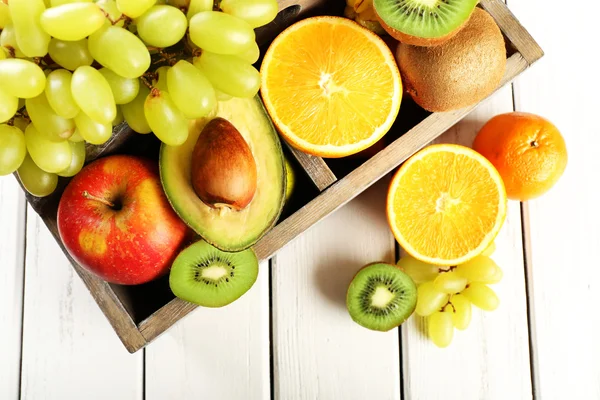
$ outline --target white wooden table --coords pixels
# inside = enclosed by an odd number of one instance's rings
[[[12,177],[0,178],[0,399],[125,399],[130,400],[199,399],[322,399],[326,400],[433,399],[559,399],[600,400],[600,207],[598,177],[600,170],[600,111],[596,33],[600,3],[592,0],[577,3],[577,11],[569,11],[565,2],[557,0],[509,0],[509,6],[545,50],[546,56],[512,85],[502,90],[444,136],[441,141],[470,144],[479,127],[493,115],[515,109],[541,114],[552,120],[566,137],[570,160],[564,177],[548,195],[527,204],[510,203],[508,219],[496,243],[498,249],[494,256],[506,275],[497,288],[502,303],[494,313],[475,312],[469,330],[458,333],[448,349],[436,349],[421,333],[422,325],[416,317],[398,329],[383,334],[369,331],[353,323],[344,308],[344,294],[351,277],[362,264],[379,259],[394,261],[394,242],[386,224],[384,206],[387,181],[382,181],[286,247],[269,263],[263,263],[257,284],[239,301],[221,310],[199,309],[144,350],[132,355],[127,353],[83,285],[35,213],[25,205],[24,198]]]

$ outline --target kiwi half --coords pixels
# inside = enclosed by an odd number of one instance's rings
[[[448,40],[460,31],[468,20],[479,0],[373,0],[373,5],[380,23],[385,30],[396,39],[404,43],[420,46],[436,46]]]
[[[506,50],[503,35],[492,17],[484,10],[476,8],[467,25],[455,36],[444,44],[434,47],[423,47],[401,44],[397,48],[396,55],[405,89],[417,104],[428,111],[441,112],[462,108],[480,102],[497,88],[504,74],[506,65]]]
[[[346,301],[348,310],[353,320],[362,326],[372,330],[387,331],[402,324],[413,312],[416,306],[417,298],[417,287],[410,277],[397,267],[386,263],[373,263],[362,268],[353,279],[348,289]]]
[[[169,281],[172,292],[178,297],[189,302],[208,307],[221,307],[231,303],[239,298],[252,287],[258,276],[258,260],[253,250],[249,249],[235,253],[224,252],[201,240],[183,250],[176,258],[171,269]]]

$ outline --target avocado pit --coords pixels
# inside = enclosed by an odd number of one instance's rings
[[[257,186],[257,166],[251,151],[245,140],[233,124],[223,118],[218,117],[212,120],[205,126],[200,134],[193,150],[191,175],[192,183],[195,192],[204,203],[213,208],[230,208],[237,211],[243,210],[252,200],[255,194]]]

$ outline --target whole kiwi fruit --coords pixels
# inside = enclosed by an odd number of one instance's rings
[[[462,108],[479,102],[495,90],[503,77],[506,66],[506,50],[503,35],[493,19],[486,11],[476,7],[467,25],[455,36],[446,42],[436,47],[422,47],[409,45],[402,43],[397,47],[396,56],[406,90],[418,105],[429,111],[442,112]]]

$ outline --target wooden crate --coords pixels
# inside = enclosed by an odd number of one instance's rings
[[[294,156],[298,168],[306,172],[299,177],[299,190],[294,202],[275,227],[264,236],[254,247],[259,259],[266,260],[289,242],[316,223],[355,197],[441,134],[474,109],[477,105],[446,113],[428,113],[414,104],[408,96],[404,96],[398,119],[388,134],[384,137],[385,147],[367,159],[355,158],[327,160],[308,155],[288,147],[285,151]],[[128,351],[133,353],[145,346],[194,309],[196,305],[175,298],[168,287],[168,277],[140,286],[122,286],[107,283],[79,266],[67,253],[58,235],[56,215],[59,200],[68,180],[62,179],[54,195],[39,199],[27,194],[27,198],[32,207],[42,218],[69,259]],[[506,71],[500,86],[505,85],[543,56],[542,50],[501,0],[481,0],[481,6],[491,14],[504,34],[507,46],[507,60]],[[317,14],[340,14],[344,4],[341,0],[334,5],[326,0],[280,0],[280,14],[275,22],[257,31],[257,39],[263,48],[282,30],[300,18]],[[116,128],[112,139],[103,146],[90,146],[87,150],[87,162],[112,153],[137,154],[157,158],[159,143],[152,135],[136,135],[125,123]]]

